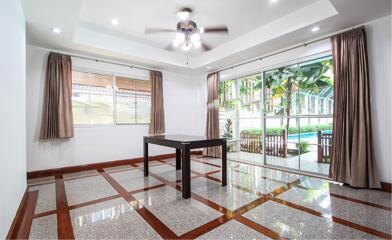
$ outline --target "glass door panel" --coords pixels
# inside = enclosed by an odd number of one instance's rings
[[[240,150],[239,159],[252,162],[263,163],[262,152],[262,136],[260,133],[262,128],[261,113],[262,79],[260,73],[255,75],[251,75],[239,78],[237,83],[239,96],[239,120],[240,142]]]
[[[330,151],[333,107],[333,88],[332,57],[323,58],[279,68],[264,72],[264,111],[266,135],[262,136],[265,140],[265,163],[271,165],[282,167],[324,175],[328,175],[329,167],[328,162]],[[283,134],[287,134],[286,139],[283,143],[283,147],[278,144],[279,153],[275,151],[277,146],[273,139],[275,138],[282,139]],[[286,130],[278,136],[269,136],[268,134],[274,131],[281,131]],[[285,149],[283,154],[281,148]]]
[[[300,135],[301,149],[300,166],[300,170],[303,171],[310,172],[323,175],[328,175],[329,171],[330,158],[332,151],[332,124],[333,118],[313,117],[315,118],[301,118],[301,131]]]
[[[265,140],[264,146],[265,160],[266,164],[280,167],[289,168],[297,170],[299,169],[299,155],[298,146],[299,140],[298,135],[292,134],[298,127],[296,119],[292,118],[283,118],[277,117],[275,118],[269,118],[265,119],[265,130],[266,134],[263,136]],[[287,126],[290,126],[288,131]]]

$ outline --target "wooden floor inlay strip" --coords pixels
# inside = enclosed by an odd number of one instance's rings
[[[55,178],[56,199],[57,215],[58,237],[60,239],[74,239],[73,227],[72,226],[69,209],[65,188],[63,177],[62,175],[56,175]]]
[[[378,208],[389,211],[392,211],[392,208],[369,202],[352,198],[344,196],[339,195],[334,193],[328,193],[333,197],[338,198],[346,200],[357,203]]]
[[[381,209],[389,211],[392,211],[392,208],[390,207],[385,206],[369,202],[362,200],[357,199],[345,196],[330,192],[328,192],[329,195],[333,197],[349,201],[357,203],[364,205],[370,206]],[[297,187],[308,191],[311,190],[310,188],[299,185]]]
[[[34,214],[38,198],[38,191],[32,191],[27,193],[27,204],[23,219],[19,228],[18,233],[16,237],[18,239],[28,239],[29,237],[32,224],[34,216]]]

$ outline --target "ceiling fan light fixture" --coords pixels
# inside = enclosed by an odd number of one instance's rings
[[[205,29],[202,27],[201,27],[198,29],[200,34],[204,33]]]
[[[201,41],[197,41],[199,42],[193,42],[193,46],[196,48],[197,48],[201,47],[201,43],[202,45]]]
[[[182,46],[182,50],[187,51],[189,51],[191,49],[191,45],[189,44],[185,44]]]
[[[185,34],[180,32],[177,32],[176,35],[175,42],[176,40],[178,44],[179,42],[179,44],[184,42],[186,38]]]
[[[185,8],[183,9],[177,13],[177,16],[180,21],[184,21],[188,19],[189,18],[192,11],[190,8]]]
[[[193,44],[199,43],[197,42],[200,42],[200,35],[197,33],[193,33],[190,38],[190,39]]]
[[[177,40],[173,40],[172,43],[172,44],[174,47],[178,47],[180,44]]]

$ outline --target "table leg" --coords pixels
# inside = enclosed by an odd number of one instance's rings
[[[190,152],[189,143],[184,143],[186,144],[182,144],[182,149],[181,147],[182,155],[182,194],[183,198],[187,199],[190,198],[191,194],[191,190],[190,173]]]
[[[145,177],[148,176],[149,172],[148,165],[149,165],[148,160],[149,162],[148,151],[148,144],[145,140],[144,142],[144,175]]]
[[[181,149],[176,149],[176,169],[179,170],[181,169]]]
[[[227,142],[225,138],[222,143],[222,186],[226,186],[227,184]]]

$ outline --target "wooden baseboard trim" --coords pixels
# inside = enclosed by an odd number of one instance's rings
[[[381,182],[381,189],[382,191],[392,193],[392,184],[387,182]]]
[[[28,195],[28,191],[26,190],[23,196],[21,201],[14,218],[10,228],[6,237],[6,239],[16,239],[26,211]]]
[[[137,158],[128,159],[122,160],[118,160],[105,162],[95,163],[83,165],[79,165],[67,167],[43,170],[27,172],[27,179],[32,179],[36,178],[53,176],[57,175],[77,172],[81,171],[92,170],[103,168],[113,167],[133,163],[138,163],[143,162],[143,157],[139,157]],[[167,154],[152,156],[149,157],[149,161],[156,161],[175,157],[175,153],[171,154]],[[202,151],[192,151],[191,154],[194,155],[202,155]]]

